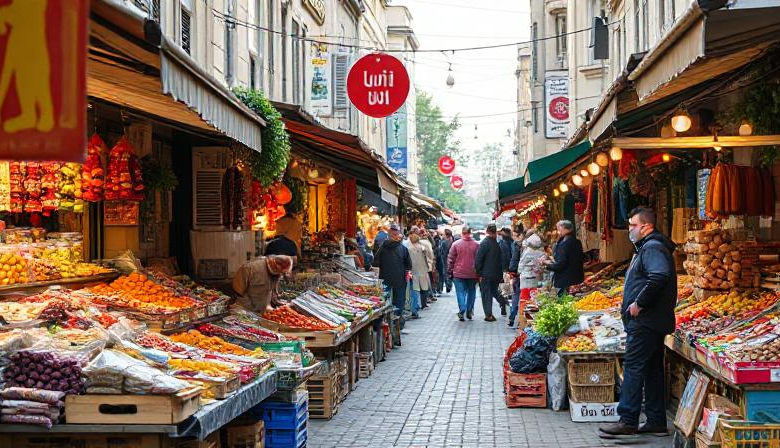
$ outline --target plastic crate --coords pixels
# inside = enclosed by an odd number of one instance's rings
[[[307,437],[307,427],[305,426],[299,430],[272,430],[266,429],[265,442],[265,448],[299,448],[306,445]]]
[[[764,424],[757,422],[733,420],[721,420],[719,423],[722,448],[775,448],[780,446],[780,425],[774,424]]]
[[[308,393],[301,394],[297,402],[292,403],[272,401],[264,402],[260,404],[261,410],[261,417],[265,424],[266,429],[289,430],[297,430],[308,421]]]
[[[780,391],[776,390],[756,391],[745,391],[743,395],[744,407],[746,415],[745,416],[748,420],[775,424],[780,422]]]

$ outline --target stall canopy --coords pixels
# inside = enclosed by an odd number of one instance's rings
[[[370,150],[360,138],[351,134],[330,129],[325,126],[298,106],[275,102],[274,105],[282,115],[291,141],[293,152],[301,157],[313,160],[355,178],[358,184],[379,194],[383,200],[394,207],[398,205],[398,199],[403,183],[393,171],[377,156]]]
[[[780,40],[780,0],[740,0],[729,2],[723,1],[699,0],[693,2],[677,22],[674,28],[649,51],[628,78],[635,86],[640,105],[652,102],[748,64]]]
[[[586,154],[591,149],[591,141],[585,140],[578,144],[542,158],[531,161],[528,165],[525,178],[528,184],[541,182],[568,167]]]
[[[115,0],[92,0],[88,65],[88,96],[94,100],[101,100],[149,115],[160,121],[185,127],[195,131],[227,136],[259,152],[261,148],[261,128],[265,123],[260,117],[248,108],[226,88],[205,72],[179,47],[162,34],[157,23],[146,19],[137,11]]]

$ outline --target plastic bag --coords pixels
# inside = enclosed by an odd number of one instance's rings
[[[509,363],[511,370],[516,373],[542,373],[546,371],[549,355],[552,349],[555,345],[556,338],[546,337],[529,328],[525,330],[527,336],[522,348],[512,354]]]
[[[0,422],[5,423],[11,423],[28,424],[41,425],[51,429],[53,423],[48,417],[36,415],[0,415]]]
[[[61,405],[64,397],[66,393],[59,391],[54,391],[39,389],[16,387],[10,387],[0,391],[0,395],[3,399],[12,400],[26,400],[39,402],[57,405]]]
[[[549,355],[549,362],[547,366],[547,377],[548,395],[550,403],[552,409],[556,411],[562,410],[567,408],[567,375],[566,364],[561,356],[554,352]]]
[[[189,387],[189,383],[171,376],[151,366],[140,360],[135,359],[121,352],[113,350],[105,350],[100,354],[83,370],[90,382],[93,375],[105,375],[110,372],[123,375],[123,390],[128,393],[135,394],[172,394]]]

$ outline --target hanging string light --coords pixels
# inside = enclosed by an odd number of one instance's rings
[[[557,188],[553,190],[553,195],[556,197],[560,196],[560,192]]]
[[[582,169],[580,172],[580,177],[581,175],[584,179],[585,178],[589,176],[587,169]]]
[[[747,120],[743,120],[740,125],[738,129],[738,134],[741,136],[748,136],[752,135],[753,131],[753,127],[752,126]]]
[[[592,161],[589,165],[588,163],[587,169],[590,174],[594,176],[598,175],[600,172],[600,167],[597,163],[593,162]]]
[[[596,163],[601,167],[607,167],[609,164],[609,159],[606,153],[602,152],[601,152],[596,155]]]
[[[622,150],[620,147],[612,147],[609,152],[609,156],[612,161],[619,161],[621,160],[623,155]]]
[[[671,159],[671,155],[669,153],[665,153],[662,155],[662,159],[665,163],[670,161]]]
[[[561,183],[558,188],[560,191],[561,192],[566,193],[564,192],[568,192],[569,188],[567,184],[565,183]]]
[[[583,182],[583,178],[579,175],[578,174],[574,174],[572,177],[572,183],[577,186],[581,186]]]

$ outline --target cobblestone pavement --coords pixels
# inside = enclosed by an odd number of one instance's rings
[[[403,345],[390,352],[386,360],[378,364],[372,376],[359,381],[356,388],[341,405],[338,414],[331,420],[309,420],[308,447],[534,447],[556,447],[579,448],[616,445],[597,437],[597,424],[571,423],[568,411],[557,412],[546,409],[508,409],[503,401],[502,362],[504,351],[512,341],[515,331],[507,327],[503,318],[491,323],[482,321],[481,302],[477,299],[476,314],[473,321],[459,322],[456,315],[457,308],[454,293],[444,296],[421,313],[422,319],[407,322]],[[672,438],[653,438],[640,446],[670,446]]]

